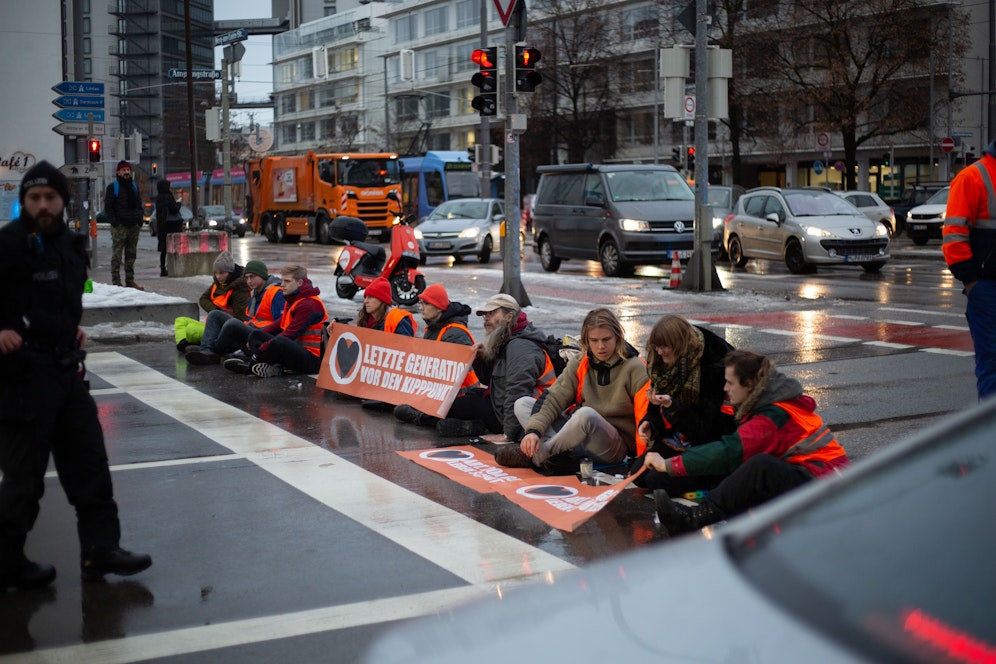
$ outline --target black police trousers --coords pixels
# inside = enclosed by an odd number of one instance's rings
[[[69,502],[76,510],[78,535],[82,552],[92,548],[114,548],[120,544],[120,527],[103,435],[95,403],[76,367],[45,362],[33,363],[18,387],[22,394],[16,400],[24,405],[20,411],[13,410],[9,403],[0,407],[0,502],[0,554],[21,556],[27,535],[35,524],[45,487],[44,478],[51,454],[61,484]],[[3,397],[11,396],[11,390],[3,389]]]

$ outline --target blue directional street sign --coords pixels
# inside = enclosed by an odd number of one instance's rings
[[[55,92],[65,95],[104,95],[105,91],[105,84],[102,82],[89,82],[65,81],[59,83],[52,87]]]
[[[92,122],[101,123],[105,122],[105,110],[71,109],[63,108],[52,115],[63,122],[86,122],[92,118]]]
[[[813,170],[816,175],[820,175],[824,169],[824,164],[820,161],[815,161],[813,165]]]
[[[62,95],[53,100],[53,103],[61,108],[104,109],[104,96],[98,96]]]
[[[240,28],[215,37],[214,40],[214,46],[226,45],[233,42],[242,41],[248,39],[248,30],[245,28]]]

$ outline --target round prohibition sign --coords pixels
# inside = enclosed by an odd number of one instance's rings
[[[691,96],[685,96],[684,101],[684,109],[687,114],[694,114],[695,110],[696,102],[695,97]]]
[[[822,149],[829,148],[831,139],[829,133],[825,132],[820,132],[816,138],[817,146]]]

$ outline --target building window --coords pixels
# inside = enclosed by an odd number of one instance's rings
[[[476,43],[472,42],[470,43],[460,44],[455,47],[455,72],[461,72],[477,70],[478,65],[471,60],[472,52],[480,46]]]
[[[315,141],[315,125],[312,121],[299,125],[301,130],[300,135],[300,142]]]
[[[84,17],[82,20],[82,34],[91,34],[91,22],[89,17]]]
[[[396,44],[405,43],[414,39],[417,33],[416,30],[417,24],[416,17],[413,13],[409,15],[393,19],[392,23],[394,42]]]
[[[450,98],[448,94],[440,93],[434,93],[426,97],[426,110],[428,118],[435,118],[448,117],[450,114]]]
[[[399,121],[410,121],[417,120],[419,116],[418,110],[419,102],[419,98],[411,95],[400,96],[395,98],[396,112],[396,116]]]
[[[288,94],[280,96],[280,109],[282,114],[289,114],[297,111],[296,102],[296,98],[294,94]]]
[[[445,33],[448,29],[448,4],[427,10],[424,15],[424,37]]]
[[[90,13],[90,0],[83,0],[81,7],[81,11],[84,13]]]
[[[349,48],[339,49],[330,54],[329,59],[330,71],[335,72],[356,70],[358,67],[358,48],[354,46]]]
[[[633,93],[649,91],[653,90],[654,72],[654,64],[652,58],[620,63],[619,70],[619,88],[621,93]]]
[[[84,75],[88,76],[92,75],[92,62],[90,58],[83,58],[83,71]]]
[[[315,98],[313,89],[300,91],[298,94],[298,110],[303,111],[312,110],[315,106],[314,102]]]
[[[427,144],[427,149],[432,150],[450,150],[451,141],[448,133],[442,133],[440,134],[431,134],[426,138]]]
[[[477,87],[463,87],[458,89],[456,99],[457,103],[457,107],[456,111],[457,115],[464,115],[478,112],[472,106],[472,99],[476,96]]]
[[[281,133],[281,142],[287,144],[297,143],[297,134],[296,125],[292,124],[288,125],[283,125]]]
[[[334,137],[336,133],[335,120],[333,119],[323,119],[320,123],[320,140],[326,140]]]
[[[334,98],[336,104],[340,105],[352,103],[356,103],[358,100],[359,82],[357,79],[336,82],[333,87]]]
[[[654,132],[653,125],[653,111],[636,111],[622,116],[620,123],[620,145],[627,147],[638,147],[652,144]]]
[[[85,36],[82,41],[82,45],[83,53],[87,55],[91,54],[92,51],[91,38]]]
[[[640,39],[655,39],[658,35],[658,11],[656,6],[648,5],[627,10],[622,13],[621,38],[625,41]]]
[[[438,52],[431,50],[417,54],[422,66],[420,71],[416,67],[416,79],[435,79],[439,78],[441,73],[438,69],[439,65]]]
[[[479,26],[480,22],[480,15],[481,3],[477,0],[460,0],[456,6],[457,19],[456,17],[457,28],[462,28],[475,26]]]

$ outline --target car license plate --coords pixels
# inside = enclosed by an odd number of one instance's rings
[[[673,250],[668,253],[668,258],[671,259],[676,254],[679,259],[691,259],[694,250]]]
[[[875,259],[875,257],[871,255],[851,255],[845,257],[845,262],[866,262],[871,261]]]
[[[452,248],[451,243],[447,242],[440,241],[428,242],[428,249],[448,249]]]
[[[918,231],[923,231],[927,230],[927,226],[923,224],[913,224],[915,225],[911,225],[911,230]]]

